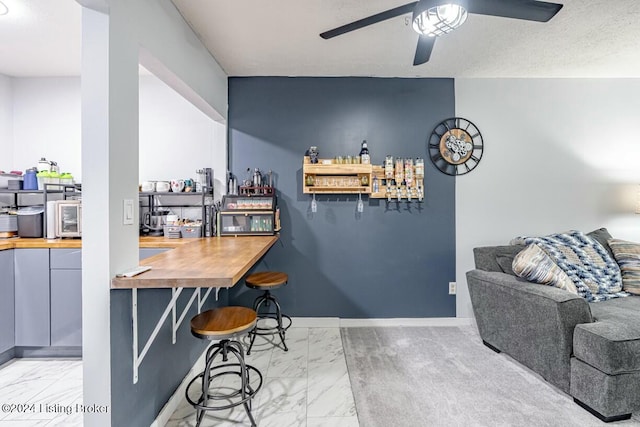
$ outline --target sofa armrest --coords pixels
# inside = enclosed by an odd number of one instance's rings
[[[467,280],[474,313],[481,338],[487,343],[512,357],[541,375],[548,381],[568,393],[570,380],[570,362],[574,329],[577,324],[593,322],[588,302],[579,296],[557,288],[532,283],[504,273],[473,270],[467,273]]]

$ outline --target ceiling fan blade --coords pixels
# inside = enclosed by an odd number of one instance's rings
[[[530,0],[469,0],[465,7],[469,13],[488,15],[542,22],[547,22],[557,14],[563,6],[562,4]]]
[[[367,17],[322,33],[319,35],[324,39],[328,39],[374,24],[408,13],[412,13],[417,2],[413,2]]]
[[[418,41],[413,64],[414,66],[423,64],[429,61],[433,48],[435,44],[436,37],[431,37],[424,35],[420,35]]]

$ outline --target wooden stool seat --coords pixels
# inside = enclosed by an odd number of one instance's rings
[[[219,340],[227,338],[250,331],[255,327],[257,319],[256,312],[250,308],[233,306],[211,309],[197,315],[191,319],[191,331],[193,335],[199,338],[213,340]]]
[[[288,281],[288,274],[281,272],[265,271],[248,275],[245,279],[246,286],[255,289],[261,290],[274,289],[281,286],[286,284]]]
[[[257,311],[244,307],[233,306],[210,309],[191,318],[191,332],[197,338],[209,340],[218,340],[207,348],[205,359],[205,368],[188,383],[185,393],[185,398],[196,410],[196,427],[200,426],[207,411],[227,410],[240,405],[244,407],[253,427],[257,426],[251,411],[251,401],[262,386],[263,378],[259,370],[245,362],[243,346],[239,341],[233,339],[234,336],[252,331],[257,323]],[[239,388],[222,386],[221,381],[227,377],[238,377],[240,381]],[[193,398],[197,388],[201,390],[197,398]],[[218,356],[222,359],[220,363],[215,363]],[[230,356],[236,359],[235,363],[229,360]]]

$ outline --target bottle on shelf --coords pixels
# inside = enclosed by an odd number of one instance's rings
[[[387,155],[385,159],[384,168],[385,173],[385,177],[388,181],[389,180],[394,178],[394,161],[393,156]]]
[[[364,164],[370,164],[370,156],[366,140],[363,140],[363,141],[361,145],[360,155],[361,163]]]
[[[406,183],[406,184],[408,188],[413,186],[414,168],[413,159],[411,158],[406,158],[404,164],[404,175]]]
[[[379,192],[379,181],[377,176],[374,176],[372,185],[373,185],[372,191],[375,193]]]
[[[34,167],[32,168],[27,169],[24,177],[23,188],[25,190],[37,190],[38,188],[37,175],[37,168]]]
[[[232,195],[236,195],[238,194],[237,187],[237,181],[234,175],[229,171],[228,172],[228,173],[227,194]]]
[[[394,170],[395,174],[394,179],[395,177],[396,185],[399,187],[404,180],[404,160],[401,158],[396,158],[395,161],[395,168]]]
[[[421,179],[424,178],[424,160],[421,158],[416,158],[415,165],[415,174],[417,179]]]
[[[258,187],[262,186],[262,176],[260,170],[257,168],[255,168],[253,176],[253,185],[254,187]]]

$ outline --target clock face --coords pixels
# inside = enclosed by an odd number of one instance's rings
[[[432,163],[443,173],[454,176],[466,174],[475,168],[479,164],[483,151],[483,141],[481,133],[473,123],[463,118],[455,117],[443,121],[434,128],[429,140],[429,153]]]

